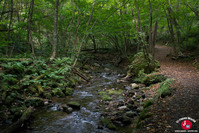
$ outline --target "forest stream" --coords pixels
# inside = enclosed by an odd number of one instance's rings
[[[21,132],[34,133],[40,133],[38,132],[47,133],[106,133],[123,132],[127,133],[130,128],[118,126],[116,131],[103,127],[99,125],[102,117],[104,108],[101,95],[98,93],[104,89],[104,88],[109,89],[124,87],[124,83],[117,83],[117,79],[119,78],[122,73],[122,70],[109,64],[101,64],[100,68],[89,73],[92,75],[92,80],[88,83],[77,87],[79,88],[75,90],[73,95],[69,97],[65,98],[53,99],[53,106],[46,108],[41,109],[34,114],[33,115],[33,119],[29,128]],[[59,111],[59,107],[63,104],[65,104],[69,101],[73,101],[80,102],[81,106],[80,110],[75,111],[70,114],[68,114],[62,111]],[[114,101],[121,101],[123,97],[121,96],[116,98],[115,96]]]

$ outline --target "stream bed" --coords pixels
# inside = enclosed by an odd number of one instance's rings
[[[110,65],[111,64],[101,64],[101,66],[93,71],[89,72],[92,78],[90,82],[82,85],[75,89],[73,95],[65,98],[59,98],[53,99],[53,106],[48,108],[39,109],[33,116],[32,123],[31,121],[30,127],[20,132],[33,133],[118,133],[126,133],[130,132],[128,126],[124,127],[117,126],[116,130],[111,130],[103,126],[102,128],[99,124],[103,115],[104,108],[104,104],[102,101],[102,96],[98,93],[105,88],[118,88],[122,89],[126,83],[117,83],[117,79],[120,77],[123,72],[121,69]],[[65,104],[69,101],[73,101],[80,102],[81,106],[80,110],[73,111],[72,113],[68,114],[62,111],[59,111],[59,107],[63,104]],[[121,97],[118,99],[120,100],[123,98]]]

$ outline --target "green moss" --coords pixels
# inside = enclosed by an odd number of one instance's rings
[[[160,97],[164,97],[163,98],[171,94],[171,91],[170,86],[173,82],[175,80],[171,79],[169,79],[165,80],[164,82],[162,82],[160,87],[157,92],[159,94],[156,96]]]
[[[143,72],[148,74],[149,73],[150,73],[160,66],[159,62],[155,61],[155,65],[153,69],[149,69],[149,65],[148,63],[144,56],[144,53],[142,52],[138,52],[140,53],[135,54],[133,58],[133,60],[129,66],[130,70],[131,73],[137,77],[138,77],[138,75],[141,69],[142,71],[143,69]],[[150,54],[149,59],[151,63],[152,61],[152,57]],[[150,64],[151,67],[153,65],[151,64]]]
[[[148,113],[148,110],[145,108],[140,114],[139,120],[140,119],[141,120],[145,120],[145,119],[150,117],[154,114],[151,113]]]
[[[108,90],[108,93],[111,95],[121,95],[123,91],[124,90],[118,89],[120,90]]]
[[[144,102],[143,107],[146,108],[152,105],[153,105],[153,104],[152,100],[146,100],[148,101]]]
[[[97,92],[101,95],[106,95],[108,93],[105,91],[104,91]]]
[[[104,125],[108,128],[114,130],[116,130],[116,126],[112,123],[112,121],[107,118],[104,118],[102,121],[103,125]]]
[[[73,89],[68,87],[67,87],[65,91],[65,94],[71,96],[73,93]]]
[[[141,82],[146,85],[149,86],[149,85],[164,81],[165,79],[166,81],[166,77],[163,75],[161,75],[157,73],[154,73],[147,75],[143,78]]]
[[[113,99],[111,97],[107,95],[103,95],[103,96],[102,100],[107,101],[109,101]]]

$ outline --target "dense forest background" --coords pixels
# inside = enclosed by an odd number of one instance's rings
[[[199,37],[199,5],[198,1],[192,0],[176,0],[172,1],[168,0],[116,0],[81,0],[72,1],[66,0],[13,0],[0,0],[0,50],[1,56],[8,57],[36,57],[41,56],[45,57],[66,56],[75,59],[77,58],[81,49],[92,49],[96,51],[103,48],[111,48],[125,55],[127,52],[138,51],[143,47],[150,47],[148,51],[153,52],[155,40],[157,40],[169,45],[173,46],[175,54],[180,54],[182,49],[193,50],[198,47]]]

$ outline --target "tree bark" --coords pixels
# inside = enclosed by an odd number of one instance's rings
[[[89,36],[91,39],[93,43],[94,52],[96,53],[97,52],[97,48],[96,44],[95,37],[94,35],[89,35]]]
[[[32,37],[32,19],[34,7],[34,0],[32,0],[30,4],[29,15],[28,28],[28,32],[27,39],[31,47],[31,49],[33,57],[35,57],[35,52],[34,45]]]
[[[92,7],[91,13],[88,21],[86,29],[86,34],[88,30],[88,28],[89,27],[93,14],[95,5],[96,1],[97,0],[94,0]],[[86,35],[84,35],[80,44],[80,46],[77,53],[77,56],[74,62],[73,67],[76,65],[78,58],[80,54],[81,48],[83,44],[84,40],[86,37]],[[90,30],[92,30],[93,26],[94,26],[96,21],[95,21],[93,25]]]
[[[152,33],[152,8],[151,1],[149,0],[150,12],[150,19],[149,32],[149,50],[151,54],[153,50],[152,51],[153,46]]]
[[[139,9],[137,5],[137,1],[135,0],[135,4],[137,12],[138,23],[139,27],[139,31],[142,32],[141,21],[140,20],[140,16]]]
[[[54,31],[53,36],[53,50],[52,54],[50,58],[50,60],[53,60],[56,56],[58,41],[58,35],[57,30],[58,18],[58,14],[59,0],[56,0],[55,4],[55,8],[54,23],[54,29],[53,33]]]
[[[140,17],[139,9],[137,5],[137,1],[136,0],[134,1],[135,3],[137,14],[138,22],[139,28],[139,32],[142,33],[142,28],[141,24]],[[140,46],[141,38],[139,36],[138,40],[139,40],[137,44],[137,52],[139,52],[140,48]]]
[[[10,9],[11,7],[10,11],[11,9],[10,16],[10,20],[8,29],[8,33],[7,40],[10,41],[11,41],[10,37],[10,33],[13,19],[13,0],[11,0],[11,5]],[[6,55],[8,58],[9,54],[8,56],[9,50],[11,47],[9,46],[10,44],[9,42],[8,45],[6,48]]]

